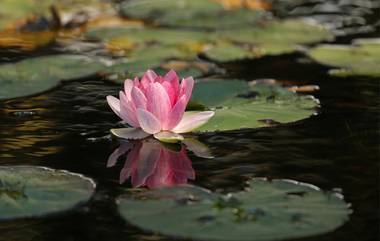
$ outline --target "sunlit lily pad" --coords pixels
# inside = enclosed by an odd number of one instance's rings
[[[215,111],[215,115],[203,126],[196,130],[202,132],[225,131],[246,128],[256,128],[288,123],[298,121],[307,118],[316,113],[316,108],[319,104],[318,100],[310,96],[299,95],[279,86],[274,85],[270,86],[262,84],[257,84],[250,87],[246,82],[235,80],[218,80],[204,80],[196,84],[192,100],[203,105],[207,106]],[[213,107],[219,107],[214,109]]]
[[[43,216],[68,210],[73,208],[88,201],[94,193],[95,187],[95,183],[89,178],[76,174],[65,171],[49,169],[50,168],[27,166],[4,166],[0,168],[0,220],[6,220],[20,218]]]
[[[274,180],[270,182],[264,179],[254,179],[249,182],[249,188],[241,192],[224,195],[213,194],[206,190],[187,185],[150,191],[140,194],[135,197],[123,196],[118,199],[118,208],[121,215],[127,222],[147,231],[155,232],[165,235],[197,240],[227,240],[231,241],[256,240],[260,241],[269,240],[279,240],[311,236],[326,233],[332,231],[347,221],[350,212],[349,207],[338,193],[325,193],[314,186],[289,180]]]
[[[150,20],[157,24],[175,26],[210,28],[226,28],[239,27],[256,23],[258,20],[262,19],[265,14],[261,11],[255,11],[243,8],[232,10],[227,10],[220,4],[216,1],[208,0],[134,0],[125,2],[121,6],[122,13],[131,18]]]
[[[330,74],[343,77],[345,76],[364,75],[376,77],[380,77],[380,39],[364,39],[360,40],[356,40],[353,45],[320,45],[310,50],[309,55],[317,61],[324,64],[337,67],[337,69],[330,70]]]
[[[45,91],[55,86],[60,83],[60,81],[80,78],[95,74],[99,71],[105,69],[105,65],[100,62],[86,56],[74,55],[56,55],[54,56],[46,56],[26,59],[15,63],[4,64],[0,65],[0,99],[4,99],[30,95]]]

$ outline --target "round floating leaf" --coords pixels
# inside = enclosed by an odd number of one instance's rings
[[[167,188],[146,192],[133,198],[125,196],[120,197],[117,202],[120,214],[126,221],[145,230],[160,233],[164,235],[199,240],[228,240],[232,241],[255,240],[261,241],[272,240],[278,240],[304,237],[326,233],[335,229],[347,221],[350,210],[340,195],[332,193],[326,193],[311,185],[288,180],[274,180],[270,182],[264,179],[254,179],[249,182],[249,188],[245,191],[224,196],[211,193],[193,186],[186,185],[173,188]]]
[[[207,58],[221,62],[225,62],[239,60],[258,57],[260,56],[259,53],[255,53],[252,49],[226,42],[222,42],[224,43],[218,43],[214,46],[209,49],[204,53]]]
[[[91,179],[78,174],[71,173],[66,171],[49,169],[50,168],[27,166],[5,166],[0,168],[0,220],[5,220],[30,217],[42,216],[68,210],[86,202],[90,199],[94,192],[95,188],[95,184]]]
[[[285,21],[278,21],[268,22],[264,25],[253,28],[241,28],[214,32],[215,38],[220,40],[205,52],[206,56],[211,59],[222,62],[248,58],[257,58],[266,55],[276,55],[288,53],[295,51],[300,44],[308,44],[330,39],[332,38],[332,34],[325,29],[319,26],[309,24],[301,20],[289,20]]]
[[[121,5],[121,10],[126,16],[134,18],[152,20],[156,23],[164,25],[190,27],[213,28],[225,28],[240,27],[244,25],[250,25],[263,18],[263,12],[259,11],[254,11],[246,9],[226,10],[223,6],[215,1],[209,0],[137,0],[123,2],[125,3]]]
[[[249,91],[249,87],[247,82],[239,80],[219,80],[208,79],[197,82],[194,86],[194,90],[193,91],[191,100],[195,102],[200,103],[206,106],[213,107],[222,105],[223,103],[232,98],[236,97],[240,94],[243,94]]]
[[[380,77],[380,39],[362,39],[354,42],[354,45],[320,45],[310,50],[309,55],[317,61],[324,64],[334,66],[341,68],[330,71],[332,75],[340,76],[365,75],[376,77]]]
[[[309,117],[314,114],[319,103],[316,99],[311,96],[305,96],[299,95],[279,86],[271,86],[260,84],[249,87],[247,83],[235,80],[231,81],[226,80],[222,81],[212,80],[197,83],[194,92],[193,101],[208,106],[221,107],[214,110],[215,114],[207,123],[195,131],[202,132],[225,131],[246,128],[254,128],[270,126],[277,124],[295,122]],[[247,94],[250,89],[252,91]]]
[[[106,68],[103,64],[89,57],[77,55],[57,55],[55,56],[46,56],[26,59],[19,62],[0,65],[0,83],[1,87],[0,92],[0,99],[12,98],[30,95],[45,91],[55,86],[63,80],[68,80],[85,77],[96,73]]]

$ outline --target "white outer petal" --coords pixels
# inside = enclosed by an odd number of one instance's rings
[[[193,130],[198,128],[204,124],[215,114],[213,111],[194,112],[190,111],[192,112],[185,112],[184,116],[183,117],[177,126],[172,129],[171,131],[177,133],[183,133],[190,132]]]

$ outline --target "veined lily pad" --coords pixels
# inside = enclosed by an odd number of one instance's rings
[[[95,183],[89,178],[76,174],[65,171],[49,169],[50,168],[27,166],[5,166],[0,168],[0,220],[6,220],[20,218],[42,216],[68,210],[89,200],[93,194],[95,189]]]
[[[309,55],[317,61],[324,64],[338,67],[338,69],[334,69],[330,71],[330,74],[340,76],[366,75],[376,77],[380,77],[380,39],[363,39],[359,40],[355,40],[353,45],[320,45],[310,50]]]
[[[0,65],[0,83],[1,87],[0,92],[0,99],[12,98],[30,95],[45,91],[55,86],[62,80],[68,80],[85,77],[96,73],[101,70],[105,69],[105,65],[100,62],[86,56],[74,55],[56,55],[54,56],[46,56],[27,59],[19,62]]]
[[[121,5],[122,13],[129,17],[140,19],[152,20],[156,23],[164,25],[176,26],[193,27],[210,28],[214,29],[219,28],[225,28],[238,27],[250,25],[255,23],[259,20],[263,18],[264,12],[245,9],[227,10],[220,4],[212,0],[134,0],[128,1]]]
[[[279,86],[269,86],[261,84],[257,84],[250,87],[246,82],[234,80],[230,81],[226,80],[222,81],[214,80],[203,80],[195,85],[194,94],[192,100],[198,103],[210,107],[220,107],[215,109],[215,115],[203,126],[196,130],[202,132],[225,131],[246,128],[254,128],[263,127],[276,124],[293,122],[307,118],[316,113],[316,108],[320,102],[311,96],[305,96],[299,95]],[[252,91],[245,98],[244,95],[248,91]]]
[[[279,240],[305,237],[330,232],[343,224],[348,218],[350,212],[349,208],[340,195],[333,193],[325,193],[314,186],[289,180],[274,180],[270,182],[264,179],[254,179],[249,182],[249,188],[244,191],[227,195],[220,195],[192,186],[180,186],[172,188],[165,188],[143,193],[134,198],[123,196],[117,201],[120,214],[128,222],[145,230],[159,233],[170,236],[199,240],[211,240],[232,241],[255,240],[261,241],[272,240]]]

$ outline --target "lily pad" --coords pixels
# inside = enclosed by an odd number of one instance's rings
[[[195,131],[203,132],[224,131],[246,128],[257,128],[270,126],[298,121],[307,118],[316,113],[319,102],[311,96],[299,95],[279,86],[270,86],[263,84],[257,84],[250,87],[246,82],[234,80],[230,81],[226,80],[222,81],[214,80],[203,80],[195,85],[194,95],[192,100],[200,104],[207,106],[215,111],[215,115],[204,125]]]
[[[60,14],[76,11],[84,7],[92,6],[97,5],[102,5],[100,0],[1,0],[0,17],[0,30],[7,29],[12,29],[21,23],[25,23],[27,19],[31,17],[46,16],[51,11],[49,7],[54,6],[58,10]],[[103,2],[103,7],[105,5]]]
[[[199,240],[239,241],[252,240],[264,241],[306,237],[330,232],[342,225],[347,220],[350,213],[349,206],[344,201],[340,195],[333,193],[325,193],[316,187],[311,185],[289,180],[278,180],[268,181],[264,179],[254,179],[248,182],[249,188],[241,192],[224,195],[215,194],[203,189],[189,185],[160,189],[140,194],[135,197],[123,196],[118,199],[118,208],[121,215],[126,221],[147,231],[155,232],[165,235],[176,237]]]
[[[133,18],[149,20],[161,25],[188,27],[209,28],[213,29],[220,28],[228,28],[245,26],[253,24],[262,19],[265,14],[261,11],[255,11],[243,8],[232,10],[227,10],[220,4],[212,0],[133,0],[124,2],[121,6],[122,13],[129,17]]]
[[[96,186],[92,179],[76,174],[65,171],[33,166],[4,166],[0,168],[0,220],[7,220],[19,218],[36,217],[66,211],[86,202],[90,199],[94,192]]]
[[[209,107],[214,107],[222,105],[223,103],[232,98],[236,97],[240,94],[248,93],[249,89],[248,82],[240,80],[223,80],[209,79],[205,79],[198,82],[194,85],[194,89],[192,95],[191,101],[193,101]]]
[[[318,62],[328,65],[338,67],[330,71],[330,74],[337,76],[347,76],[362,75],[376,77],[380,77],[380,39],[362,39],[354,41],[353,45],[320,45],[310,50],[309,55]]]
[[[106,68],[104,64],[89,57],[78,55],[56,55],[54,56],[46,56],[27,59],[14,63],[4,64],[0,65],[0,83],[1,87],[0,92],[0,99],[12,98],[30,95],[42,92],[54,87],[62,81],[86,77],[94,74]]]
[[[267,55],[276,55],[290,53],[296,51],[299,45],[309,44],[331,39],[332,35],[329,31],[319,26],[310,24],[302,20],[289,20],[285,21],[276,21],[268,22],[262,26],[257,26],[253,28],[243,28],[221,31],[217,31],[214,38],[220,40],[213,45],[205,52],[206,56],[211,59],[222,62],[251,58],[258,58]]]

